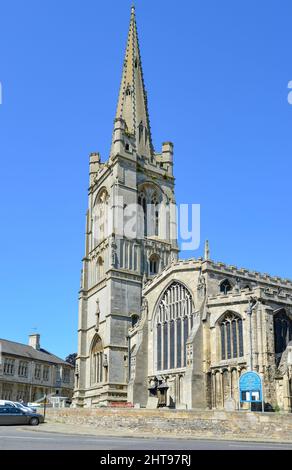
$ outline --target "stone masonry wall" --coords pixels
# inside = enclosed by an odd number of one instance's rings
[[[95,430],[99,430],[102,435],[103,428],[106,434],[116,434],[135,435],[150,434],[158,437],[167,436],[202,437],[209,438],[256,439],[264,441],[274,440],[283,441],[292,441],[292,414],[236,412],[214,411],[157,410],[123,409],[102,409],[48,409],[46,422],[51,422],[91,427]]]

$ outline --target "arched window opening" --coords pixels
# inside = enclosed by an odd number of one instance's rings
[[[159,236],[159,204],[157,195],[154,193],[151,198],[151,219],[153,223],[153,226],[151,232],[152,232],[151,235],[158,236]]]
[[[179,283],[174,282],[165,291],[157,308],[155,328],[156,334],[156,367],[157,371],[170,370],[186,366],[186,344],[191,328],[191,318],[193,314],[193,303],[191,294],[186,287]]]
[[[220,323],[221,349],[221,359],[223,360],[235,358],[242,357],[244,353],[243,350],[243,336],[242,319],[237,315],[229,311],[223,318]]]
[[[144,228],[143,233],[144,231],[144,236],[147,236],[147,203],[145,194],[142,192],[141,194],[140,192],[138,199],[138,203],[141,207],[143,211],[143,222]]]
[[[156,275],[159,271],[159,259],[158,255],[155,254],[151,256],[149,260],[149,265],[150,275]]]
[[[286,349],[290,341],[292,341],[292,320],[288,316],[285,311],[286,310],[282,310],[274,315],[274,339],[275,347],[276,363],[278,364],[280,360],[282,354]]]
[[[138,202],[139,206],[143,209],[144,225],[144,237],[157,237],[161,235],[159,230],[163,230],[164,224],[164,211],[161,212],[160,203],[163,200],[161,192],[159,188],[149,183],[143,183],[140,190],[138,194]],[[141,210],[140,221],[139,225],[141,228],[143,224],[142,219],[142,212]],[[161,229],[160,226],[160,218],[163,218],[163,222],[161,222]],[[143,129],[147,132],[145,126]],[[141,234],[142,236],[142,229]]]
[[[230,291],[232,290],[232,286],[229,280],[227,279],[225,279],[222,283],[221,281],[220,288],[220,292],[224,293],[225,295]]]
[[[109,197],[106,189],[103,189],[97,197],[93,210],[93,243],[94,247],[96,246],[108,236],[108,228],[107,224],[108,216],[108,203]]]
[[[102,279],[104,276],[104,263],[102,257],[99,257],[97,261],[97,277],[98,281]]]
[[[90,359],[91,357],[91,385],[94,385],[102,382],[103,380],[103,348],[101,339],[99,335],[96,335],[93,341],[92,345]]]

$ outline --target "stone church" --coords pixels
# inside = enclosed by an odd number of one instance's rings
[[[177,219],[175,209],[175,180],[173,174],[173,143],[163,142],[160,154],[153,147],[134,8],[132,6],[129,30],[109,159],[102,164],[99,153],[91,154],[85,250],[79,299],[78,355],[75,373],[74,405],[88,407],[119,404],[130,404],[143,407],[167,407],[191,409],[221,409],[231,404],[239,409],[238,380],[243,371],[254,370],[262,376],[265,404],[291,412],[292,404],[292,281],[211,261],[207,241],[204,258],[180,260],[177,239]],[[132,207],[139,207],[134,216],[134,225]],[[124,230],[128,224],[132,230]]]

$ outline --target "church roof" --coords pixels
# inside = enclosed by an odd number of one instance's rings
[[[147,94],[145,89],[140,51],[138,37],[134,5],[131,10],[131,16],[126,49],[123,67],[121,84],[120,88],[116,115],[116,119],[123,119],[126,124],[127,130],[131,135],[135,137],[136,146],[136,150],[139,155],[148,158],[152,156],[154,152],[152,142],[150,123],[148,111]]]
[[[62,364],[70,365],[70,364],[58,357],[43,349],[37,350],[31,346],[20,343],[15,342],[4,339],[0,339],[0,353],[5,354],[26,358],[32,360],[37,360],[61,365]]]

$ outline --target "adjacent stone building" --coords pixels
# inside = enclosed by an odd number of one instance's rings
[[[72,398],[74,382],[74,367],[70,364],[41,348],[40,343],[40,335],[35,334],[29,336],[29,344],[27,345],[14,342],[8,340],[0,339],[0,399],[16,401],[33,402],[46,396],[56,395],[64,397]]]
[[[238,408],[238,380],[241,373],[249,369],[257,370],[263,379],[265,402],[291,412],[292,377],[292,281],[212,262],[207,243],[204,259],[178,260],[178,253],[173,166],[173,145],[170,141],[163,144],[161,153],[155,152],[152,142],[147,99],[143,77],[134,8],[132,7],[131,18],[110,155],[107,162],[101,163],[99,154],[91,154],[88,210],[86,228],[86,246],[82,272],[79,305],[78,349],[74,401],[75,406],[95,406],[117,402],[128,402],[142,406],[164,406],[186,408],[224,408],[229,398]]]

